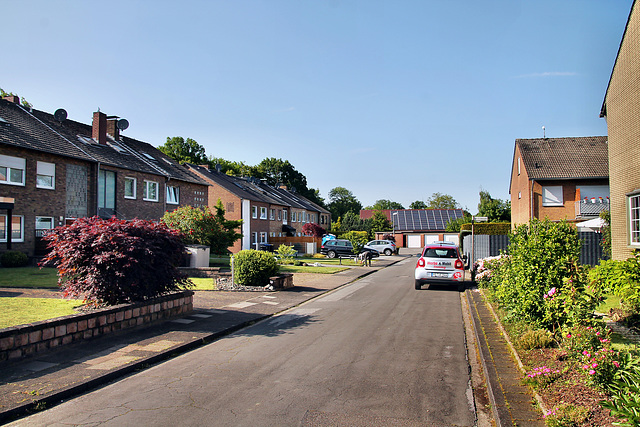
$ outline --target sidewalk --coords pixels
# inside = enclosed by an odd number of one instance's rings
[[[29,358],[0,364],[0,424],[48,407],[158,362],[172,357],[213,341],[263,319],[291,308],[327,292],[345,285],[406,258],[402,256],[381,257],[375,261],[372,267],[355,267],[336,274],[310,275],[290,289],[270,292],[199,291],[194,294],[194,310],[190,315],[144,328],[132,330],[66,346],[59,349]]]

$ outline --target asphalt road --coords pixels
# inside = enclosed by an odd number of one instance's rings
[[[414,258],[410,258],[349,285],[213,343],[38,414],[18,421],[15,425],[199,426],[203,425],[222,426],[473,426],[475,421],[459,293],[454,289],[433,287],[416,292],[413,285]]]

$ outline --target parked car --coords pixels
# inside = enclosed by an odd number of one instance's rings
[[[449,242],[435,242],[425,246],[417,262],[415,269],[415,289],[420,290],[423,284],[434,283],[454,284],[457,285],[459,291],[465,290],[464,275],[465,265],[459,249],[456,244]]]
[[[352,243],[348,240],[343,239],[327,240],[320,248],[320,253],[325,255],[330,258],[335,258],[339,256],[353,256],[357,255],[353,251],[353,247]],[[373,249],[363,248],[363,250],[359,252],[370,251],[373,257],[379,257],[379,252]]]
[[[368,249],[373,249],[387,256],[397,253],[398,249],[396,245],[393,241],[387,240],[374,240],[367,243],[364,247]]]

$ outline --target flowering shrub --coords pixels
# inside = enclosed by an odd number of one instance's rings
[[[557,369],[553,369],[546,366],[540,366],[542,367],[537,367],[532,370],[528,372],[525,378],[525,382],[531,385],[535,389],[540,389],[545,387],[559,377],[561,373],[561,371]]]
[[[227,252],[229,246],[231,246],[242,236],[237,231],[242,224],[242,220],[225,220],[225,211],[220,199],[216,206],[216,214],[212,213],[208,207],[201,208],[197,208],[190,206],[183,206],[171,212],[166,212],[162,220],[169,228],[180,231],[184,244],[198,244],[210,246],[212,254],[222,254]]]
[[[610,343],[610,331],[601,326],[576,325],[569,327],[565,327],[562,332],[562,336],[561,345],[572,357],[577,359],[582,357],[584,351],[595,352],[604,347],[605,345]]]
[[[619,360],[619,367],[615,372],[611,381],[606,386],[607,391],[610,395],[610,401],[606,401],[600,402],[603,407],[611,410],[611,414],[619,418],[626,419],[626,422],[621,422],[616,425],[625,426],[636,426],[640,425],[640,356],[637,352],[628,351],[620,355]]]
[[[619,359],[620,353],[613,350],[608,346],[598,349],[593,353],[587,350],[583,350],[582,355],[583,355],[581,367],[582,372],[586,375],[587,383],[593,385],[602,389],[606,389],[607,385],[611,382],[617,369],[620,367]]]
[[[490,257],[477,260],[474,264],[473,269],[475,273],[474,279],[480,287],[488,288],[498,268],[507,261],[507,257],[504,253],[498,256]]]
[[[104,220],[98,217],[76,219],[72,225],[55,228],[44,237],[49,243],[50,251],[43,264],[53,264],[58,268],[60,285],[64,292],[64,297],[81,298],[93,305],[105,304],[110,305],[143,300],[177,290],[190,283],[177,269],[184,255],[184,246],[180,239],[179,233],[168,228],[163,224],[140,220],[125,221],[116,219]]]
[[[582,425],[587,420],[589,413],[589,409],[584,407],[578,407],[568,404],[562,404],[549,410],[544,414],[545,424],[548,427],[570,427]]]

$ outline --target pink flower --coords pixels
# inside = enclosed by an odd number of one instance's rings
[[[613,361],[613,365],[617,368],[621,367],[620,366],[619,362],[615,361]]]
[[[596,372],[595,370],[591,370],[587,373],[590,375],[594,375]]]

